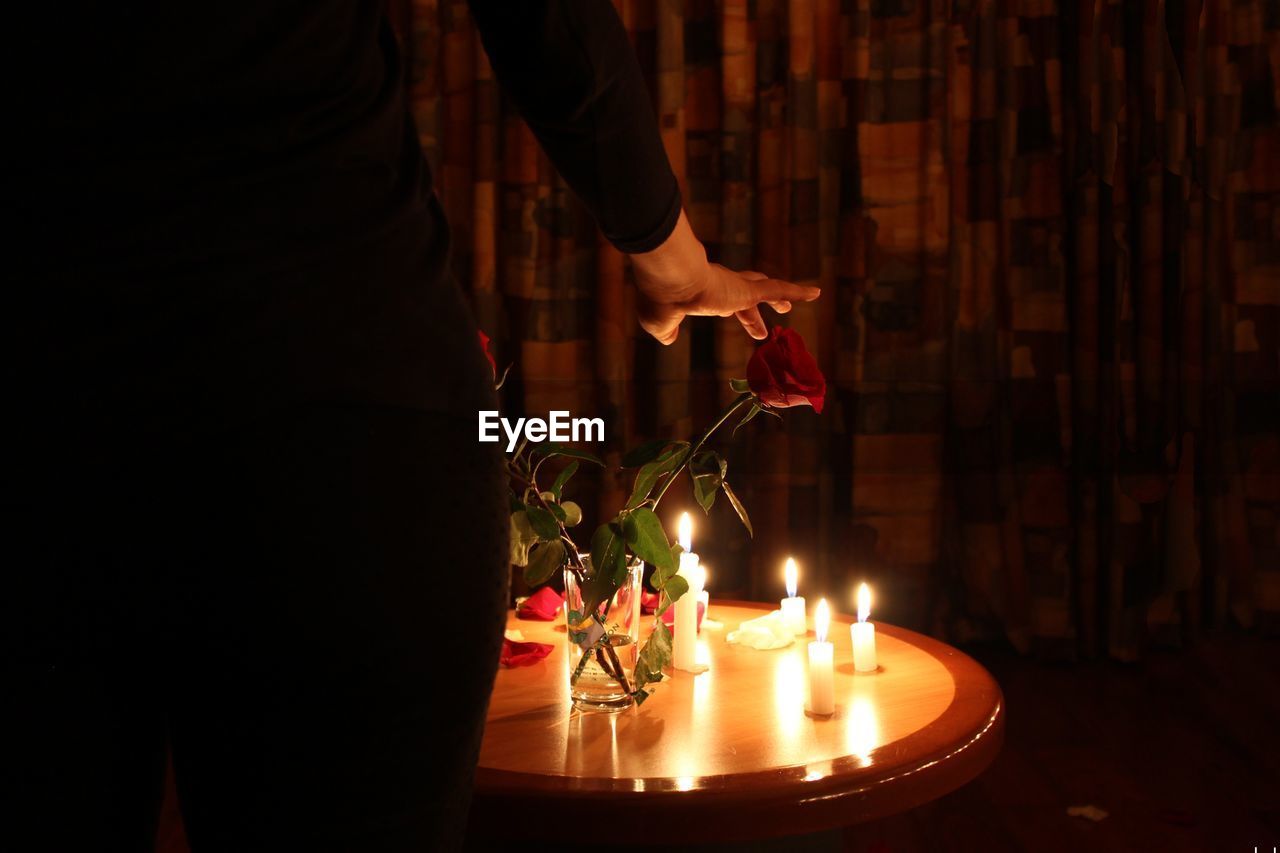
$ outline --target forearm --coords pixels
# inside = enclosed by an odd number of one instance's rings
[[[468,0],[496,76],[560,173],[591,212],[607,238],[624,253],[648,252],[662,244],[675,228],[681,205],[678,186],[666,156],[641,70],[622,24],[609,0]]]

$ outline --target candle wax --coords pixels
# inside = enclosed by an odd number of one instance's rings
[[[826,716],[835,713],[833,650],[833,643],[816,641],[808,644],[809,674],[809,698],[808,709],[813,715]]]
[[[878,667],[876,649],[875,627],[871,622],[864,621],[851,624],[851,634],[854,658],[854,669],[859,672],[874,672]]]
[[[673,668],[692,672],[697,669],[696,654],[696,645],[698,632],[697,617],[698,600],[702,589],[693,585],[698,579],[698,556],[694,553],[687,552],[680,555],[680,568],[678,573],[689,583],[689,590],[675,602],[674,633],[672,655]]]
[[[804,636],[808,630],[805,598],[801,596],[782,598],[780,605],[783,623],[796,637]]]

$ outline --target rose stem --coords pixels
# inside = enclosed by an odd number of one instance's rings
[[[691,461],[693,457],[702,447],[709,438],[745,403],[753,399],[755,395],[748,393],[739,397],[724,413],[715,424],[710,427],[686,453],[681,463],[666,480],[652,502],[655,509],[667,490]]]
[[[625,692],[631,693],[630,685],[615,651],[610,643],[606,643],[602,648],[608,656],[611,666],[605,664],[600,648],[597,649],[597,659],[608,675],[616,680]],[[557,520],[561,530],[561,537],[573,547],[565,548],[570,564],[570,568],[579,584],[584,583],[583,567],[576,546],[568,536],[563,523]],[[526,486],[531,487],[538,503],[545,509],[550,509],[534,482],[521,476],[518,472],[512,471]],[[608,633],[604,621],[596,611],[592,618]]]

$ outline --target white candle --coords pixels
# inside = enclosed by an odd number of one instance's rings
[[[829,622],[829,610],[825,599],[821,599],[815,610],[815,641],[808,644],[809,678],[809,698],[808,709],[813,715],[828,716],[835,713],[833,649],[833,644],[826,641]]]
[[[672,656],[674,668],[687,671],[697,670],[696,654],[697,630],[697,606],[703,580],[702,573],[697,554],[691,550],[692,523],[688,512],[681,514],[678,526],[678,540],[683,549],[678,574],[685,579],[689,587],[688,591],[675,602],[674,631]]]
[[[854,658],[854,669],[859,672],[874,672],[878,668],[876,651],[875,628],[868,620],[871,598],[870,591],[866,583],[861,583],[857,593],[857,611],[858,621],[851,626],[851,634]]]
[[[700,568],[701,590],[698,597],[703,609],[703,620],[710,618],[709,611],[709,593],[706,588],[708,573],[706,565],[700,563]],[[701,626],[701,622],[698,623],[698,632],[700,635]]]
[[[780,605],[783,623],[795,636],[804,636],[808,630],[805,598],[796,595],[798,578],[798,571],[795,559],[788,557],[785,566],[785,578],[788,597],[781,600]]]

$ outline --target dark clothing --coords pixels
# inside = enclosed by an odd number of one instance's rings
[[[623,252],[642,253],[658,247],[674,229],[681,209],[681,195],[665,153],[638,62],[611,2],[592,0],[550,0],[542,2],[468,0],[496,76],[563,177],[586,204],[608,239]]]
[[[25,122],[35,193],[18,203],[22,221],[29,226],[40,286],[24,290],[21,333],[52,347],[75,383],[101,390],[103,376],[81,377],[81,363],[100,364],[113,375],[149,373],[165,384],[189,386],[193,377],[215,397],[181,402],[219,410],[244,408],[248,392],[369,400],[435,411],[474,412],[479,401],[466,382],[447,386],[421,378],[438,372],[442,355],[470,350],[475,335],[446,290],[447,228],[406,109],[401,61],[380,3],[339,0],[276,3],[236,1],[197,14],[181,3],[99,4],[74,10],[46,5],[44,26],[31,26],[42,81]],[[619,247],[632,252],[654,248],[672,231],[680,209],[680,193],[664,152],[638,63],[611,4],[594,0],[472,0],[471,6],[496,72],[561,172]],[[356,273],[372,261],[383,268]]]
[[[475,441],[475,418],[367,406],[298,405],[238,428],[160,446],[121,448],[99,467],[60,483],[58,500],[6,518],[5,545],[18,549],[23,604],[30,609],[26,639],[40,654],[33,695],[20,700],[25,791],[35,786],[42,810],[16,809],[20,827],[33,817],[31,835],[7,826],[5,850],[150,851],[159,807],[166,736],[172,746],[179,798],[191,848],[199,851],[416,851],[454,848],[460,841],[487,699],[497,662],[506,607],[506,505],[495,454]]]
[[[195,850],[420,850],[454,846],[459,836],[506,604],[506,521],[496,451],[476,441],[475,410],[494,407],[490,375],[462,297],[447,276],[448,234],[405,106],[400,59],[381,4],[346,0],[232,3],[195,8],[179,3],[35,4],[19,27],[30,81],[19,87],[23,185],[12,205],[22,222],[3,319],[8,410],[2,535],[15,570],[3,620],[34,682],[18,695],[34,752],[20,768],[52,815],[24,808],[54,849],[143,850],[154,818],[166,732],[171,742],[181,803]],[[472,2],[492,62],[552,158],[621,249],[652,249],[672,230],[681,204],[633,54],[609,2]]]

